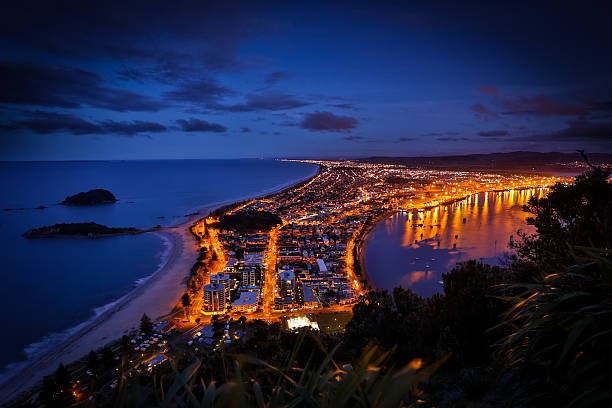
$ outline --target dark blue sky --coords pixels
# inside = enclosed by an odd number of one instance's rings
[[[513,2],[482,5],[475,2],[261,2],[150,1],[136,2],[46,2],[4,6],[0,21],[0,160],[282,157],[351,157],[381,155],[408,156],[523,150],[546,151],[612,151],[612,49],[612,28],[605,2],[576,2],[570,7],[554,2]]]

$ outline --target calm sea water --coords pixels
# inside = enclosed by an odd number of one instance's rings
[[[166,246],[158,234],[148,234],[97,239],[57,239],[27,240],[20,235],[31,228],[63,222],[95,222],[109,226],[146,228],[160,224],[164,226],[177,224],[185,220],[185,215],[210,204],[258,195],[314,174],[317,168],[310,164],[264,160],[172,160],[163,161],[32,162],[22,163],[0,163],[0,210],[1,286],[0,309],[3,313],[3,333],[0,337],[0,367],[4,367],[4,375],[25,360],[35,358],[65,338],[80,325],[103,311],[106,305],[122,296],[158,269],[163,260]],[[73,207],[58,205],[66,196],[95,188],[109,189],[120,201],[114,204],[89,207]],[[42,205],[48,207],[43,210],[31,209]]]
[[[522,211],[522,207],[532,195],[542,196],[547,191],[540,189],[491,193],[484,193],[473,195],[459,202],[418,213],[398,213],[383,221],[372,234],[366,252],[366,267],[375,287],[390,290],[400,285],[426,297],[442,292],[443,288],[440,282],[442,273],[448,272],[457,262],[480,258],[484,263],[499,264],[502,256],[509,251],[510,237],[517,238],[517,230],[532,231],[531,227],[526,225],[525,221],[527,214]]]

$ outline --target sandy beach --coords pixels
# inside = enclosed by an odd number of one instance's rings
[[[0,402],[6,402],[14,399],[34,386],[45,376],[55,371],[60,363],[68,364],[85,356],[91,350],[97,349],[138,327],[143,313],[154,319],[167,314],[173,309],[186,289],[186,282],[190,270],[197,258],[196,241],[188,229],[194,222],[217,208],[251,198],[243,198],[214,203],[200,209],[179,225],[162,228],[152,233],[161,235],[168,240],[170,246],[167,261],[161,268],[140,285],[118,300],[109,308],[63,342],[32,363],[28,365],[0,386]],[[256,197],[268,196],[282,191],[316,176],[317,172],[307,177],[263,192]]]

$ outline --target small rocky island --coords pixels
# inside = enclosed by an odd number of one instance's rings
[[[78,237],[97,238],[120,235],[131,234],[137,234],[145,231],[131,227],[127,228],[117,228],[109,227],[91,222],[86,223],[64,223],[32,229],[21,235],[26,238],[46,238],[69,237]]]
[[[82,192],[68,197],[60,203],[64,205],[83,206],[91,205],[108,204],[113,203],[119,200],[109,191],[104,189],[94,189],[86,192]]]

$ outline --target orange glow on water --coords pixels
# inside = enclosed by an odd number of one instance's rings
[[[383,227],[377,230],[369,244],[366,259],[368,263],[368,270],[375,286],[390,289],[398,285],[411,288],[426,287],[433,288],[434,293],[442,290],[438,282],[441,278],[441,274],[450,270],[456,262],[474,259],[486,258],[488,262],[497,262],[498,257],[509,251],[510,236],[516,239],[518,229],[529,232],[533,228],[524,224],[528,214],[522,211],[522,207],[533,195],[541,196],[545,194],[541,188],[532,190],[480,193],[446,206],[439,206],[419,213],[395,214],[386,220]],[[378,233],[384,235],[378,247],[376,242]]]

